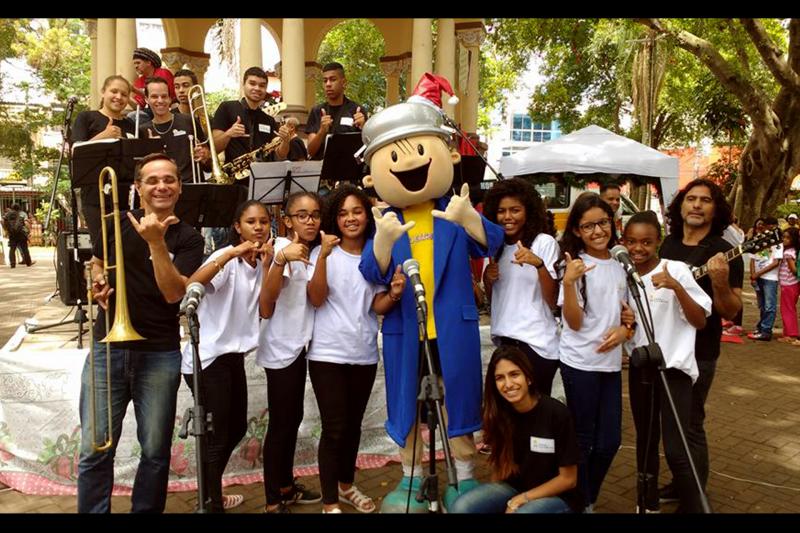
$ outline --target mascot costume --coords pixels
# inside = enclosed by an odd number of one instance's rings
[[[383,212],[374,206],[376,229],[374,238],[366,243],[359,268],[367,281],[388,285],[396,267],[411,257],[418,260],[427,303],[427,330],[435,366],[444,388],[444,405],[449,441],[455,461],[458,489],[449,486],[444,496],[444,504],[447,508],[456,497],[477,486],[473,471],[476,450],[472,434],[481,428],[482,370],[477,308],[474,301],[469,258],[493,256],[504,241],[503,229],[480,215],[470,203],[468,185],[464,184],[460,193],[445,197],[451,190],[455,165],[461,157],[448,143],[453,130],[442,126],[441,91],[454,94],[446,79],[429,73],[423,76],[409,101],[388,107],[374,115],[365,123],[362,133],[364,158],[371,171],[364,179],[365,187],[372,187],[390,207]],[[398,486],[383,499],[381,512],[405,512],[408,493],[412,491],[409,512],[427,512],[427,502],[416,502],[414,497],[421,484],[422,439],[419,435],[418,396],[421,345],[413,289],[408,285],[399,303],[383,318],[382,331],[388,418],[385,429],[400,449],[404,476]]]

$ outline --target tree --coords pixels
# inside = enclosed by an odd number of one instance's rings
[[[380,67],[380,59],[384,54],[384,41],[382,36],[372,23],[364,19],[356,19],[340,23],[328,32],[321,44],[318,53],[318,62],[323,65],[335,61],[343,64],[348,82],[346,93],[349,98],[362,104],[372,113],[386,105],[386,81]],[[320,83],[316,90],[317,101],[325,101],[324,91]]]
[[[4,60],[13,57],[24,59],[33,70],[34,80],[17,83],[25,95],[22,110],[12,113],[6,108],[0,116],[0,154],[12,160],[14,172],[18,178],[28,180],[39,172],[44,162],[56,159],[58,155],[57,150],[41,147],[34,139],[34,134],[47,127],[60,125],[63,120],[63,110],[32,105],[29,98],[30,91],[37,90],[51,96],[54,100],[63,102],[71,95],[88,95],[90,83],[90,42],[80,19],[3,19],[0,23],[0,59]],[[75,111],[80,111],[86,105],[79,103]]]
[[[751,122],[750,136],[741,156],[739,186],[748,193],[742,195],[741,220],[744,226],[750,225],[759,214],[773,213],[787,195],[792,181],[800,170],[800,65],[800,19],[791,19],[785,23],[775,20],[740,19],[737,24],[732,21],[715,19],[668,21],[657,19],[642,19],[638,22],[662,35],[692,56],[711,73],[740,106]]]

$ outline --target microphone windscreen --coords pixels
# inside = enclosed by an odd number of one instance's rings
[[[618,260],[619,260],[620,256],[629,256],[628,251],[626,247],[622,245],[616,245],[610,250],[611,256]]]
[[[419,262],[415,259],[412,258],[405,260],[402,266],[404,273],[409,277],[415,274],[419,274]]]

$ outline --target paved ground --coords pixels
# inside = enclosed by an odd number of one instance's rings
[[[800,347],[791,347],[774,341],[757,343],[746,339],[744,344],[724,344],[715,380],[708,403],[707,429],[710,442],[712,472],[709,481],[710,504],[717,513],[794,513],[800,511]],[[37,312],[56,287],[51,249],[35,249],[33,254],[38,263],[31,268],[19,267],[15,270],[0,265],[0,345],[5,343],[23,320]],[[635,505],[634,433],[627,396],[627,375],[624,375],[623,444],[606,479],[596,509],[600,513],[632,513]],[[0,512],[73,513],[76,505],[75,497],[49,497],[25,495],[0,486]],[[357,474],[357,484],[377,501],[395,486],[400,476],[399,464],[361,471]],[[226,489],[245,495],[246,501],[233,513],[260,513],[264,504],[263,485],[253,484]],[[170,493],[167,504],[167,513],[188,513],[194,510],[195,492]],[[751,326],[757,321],[757,309],[753,293],[745,290],[745,326]],[[113,512],[126,512],[130,509],[129,497],[114,497],[112,505]],[[295,513],[320,513],[320,504],[292,508]],[[59,318],[69,311],[52,303],[48,307],[51,316]],[[489,478],[484,456],[480,456],[479,479]],[[318,488],[317,478],[304,478],[302,482]],[[669,476],[662,459],[662,483]],[[672,512],[675,505],[666,505],[662,511]],[[439,476],[443,490],[444,476]],[[782,326],[778,318],[776,331]]]

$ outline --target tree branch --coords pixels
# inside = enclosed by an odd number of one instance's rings
[[[789,31],[788,61],[795,73],[800,73],[800,19],[794,19],[790,19]]]
[[[739,38],[741,34],[740,28],[734,24],[732,19],[726,19],[725,21],[727,25],[733,41],[739,61],[743,69],[749,74],[751,71],[746,50],[741,45]]]
[[[781,85],[791,90],[796,90],[800,89],[800,76],[790,68],[788,64],[782,57],[783,53],[772,41],[761,23],[754,19],[740,19],[740,22],[749,35],[766,66]]]
[[[775,135],[779,130],[777,119],[771,110],[766,96],[756,85],[741,77],[721,55],[711,43],[691,33],[681,30],[674,30],[665,26],[660,19],[636,19],[636,21],[666,36],[674,41],[676,45],[691,53],[706,65],[723,86],[739,100],[744,110],[752,119],[754,127],[761,128],[767,135]]]

